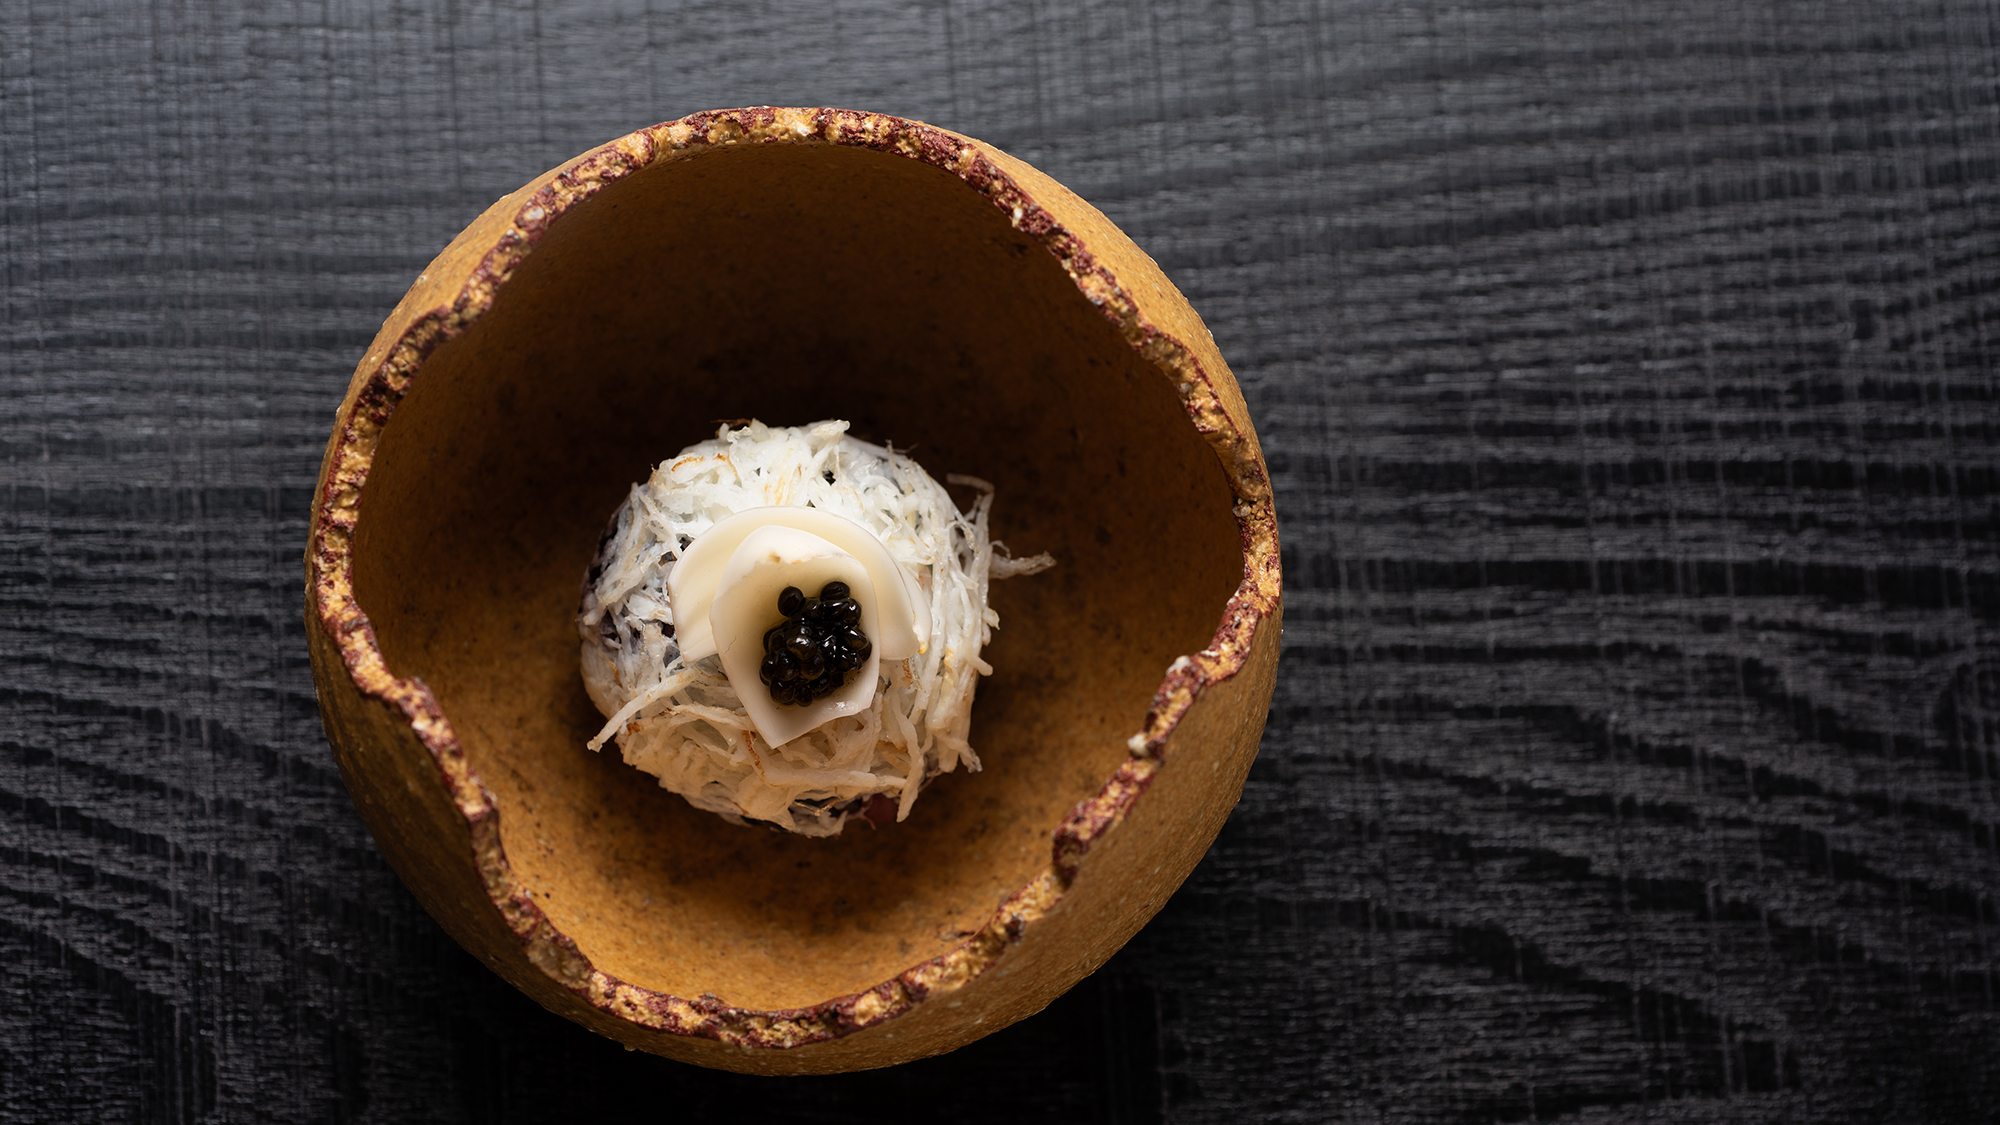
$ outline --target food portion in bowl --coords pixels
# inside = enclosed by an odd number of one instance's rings
[[[877,824],[905,819],[924,784],[941,773],[981,767],[969,740],[976,677],[992,670],[979,656],[999,618],[987,603],[988,581],[1047,569],[1049,555],[1014,560],[989,534],[990,483],[952,474],[946,480],[976,493],[966,511],[909,456],[847,436],[845,420],[776,428],[754,421],[730,426],[661,463],[613,515],[586,580],[577,620],[585,689],[608,721],[588,746],[616,739],[626,763],[658,777],[661,786],[733,822],[763,824],[806,836],[834,836],[856,815]]]

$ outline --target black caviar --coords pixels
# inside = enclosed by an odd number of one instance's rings
[[[781,704],[807,705],[842,688],[847,674],[865,665],[873,645],[859,627],[861,607],[850,595],[848,584],[836,581],[825,584],[817,598],[809,598],[797,587],[787,586],[777,597],[777,608],[786,620],[764,634],[765,655],[760,668],[760,680],[770,687],[773,700]]]

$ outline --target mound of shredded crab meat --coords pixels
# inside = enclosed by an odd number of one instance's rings
[[[714,439],[693,445],[662,464],[618,508],[586,580],[578,619],[584,685],[607,721],[589,748],[615,738],[625,760],[692,804],[737,823],[759,822],[808,836],[836,836],[850,817],[904,820],[925,782],[943,772],[981,767],[968,738],[977,676],[992,671],[979,655],[999,617],[987,606],[988,580],[1047,569],[1049,555],[1012,560],[987,532],[993,487],[981,479],[951,475],[948,482],[977,490],[969,511],[960,512],[945,489],[908,456],[846,436],[848,422],[831,420],[804,427],[722,426]],[[930,635],[907,661],[883,662],[875,700],[866,711],[832,721],[774,747],[756,731],[716,655],[685,663],[676,642],[667,575],[682,551],[709,526],[748,507],[809,505],[850,518],[877,535],[930,602]]]

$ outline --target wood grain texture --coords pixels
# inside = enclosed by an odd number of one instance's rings
[[[1985,1],[1368,3],[880,4],[38,3],[0,0],[0,921],[0,1121],[542,1121],[677,1105],[821,1121],[875,1120],[921,1104],[966,1120],[1377,1121],[1649,1120],[1984,1121],[2000,1110],[1999,709],[2000,9]],[[757,103],[852,105],[931,120],[1007,147],[1096,203],[1157,258],[1203,314],[1242,381],[1279,489],[1290,614],[1274,716],[1243,802],[1189,885],[1107,969],[1037,1018],[947,1058],[841,1079],[759,1082],[627,1054],[534,1008],[447,941],[382,864],[339,784],[314,713],[299,621],[298,551],[324,431],[356,355],[425,260],[491,199],[586,145],[699,108]]]

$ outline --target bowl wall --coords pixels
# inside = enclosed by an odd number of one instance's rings
[[[1097,967],[1152,916],[1198,861],[1238,797],[1261,731],[1276,669],[1280,578],[1270,486],[1242,398],[1201,322],[1156,266],[1101,215],[1037,171],[975,141],[919,123],[843,110],[756,108],[701,114],[635,133],[555,170],[496,203],[441,253],[392,314],[356,371],[323,464],[307,555],[307,625],[323,719],[348,788],[390,862],[455,939],[543,1005],[628,1045],[712,1066],[774,1074],[853,1070],[942,1052],[1033,1013]],[[778,425],[845,417],[857,435],[911,451],[935,476],[965,472],[995,484],[994,532],[1018,553],[1053,552],[1055,570],[993,585],[1000,621],[974,711],[972,738],[987,768],[934,780],[906,822],[818,841],[723,823],[586,743],[603,722],[581,688],[574,614],[597,537],[632,483],[724,421],[753,417]]]
[[[429,685],[498,805],[505,853],[540,905],[599,969],[646,988],[755,1008],[796,1008],[865,989],[963,940],[1048,862],[1049,831],[1118,768],[1170,661],[1205,646],[1244,570],[1228,479],[1166,383],[1078,292],[1056,261],[953,175],[895,155],[851,147],[732,147],[625,177],[564,217],[501,290],[490,312],[431,356],[383,435],[366,488],[355,548],[355,587],[393,671]],[[1056,570],[993,585],[1002,624],[986,656],[996,673],[979,687],[972,735],[986,770],[938,779],[903,823],[820,841],[735,826],[693,808],[617,758],[583,749],[603,721],[581,690],[574,619],[583,575],[610,512],[657,461],[714,432],[717,420],[750,417],[779,425],[846,417],[859,435],[909,448],[934,476],[966,472],[996,484],[995,534],[1020,552],[1052,551]]]

